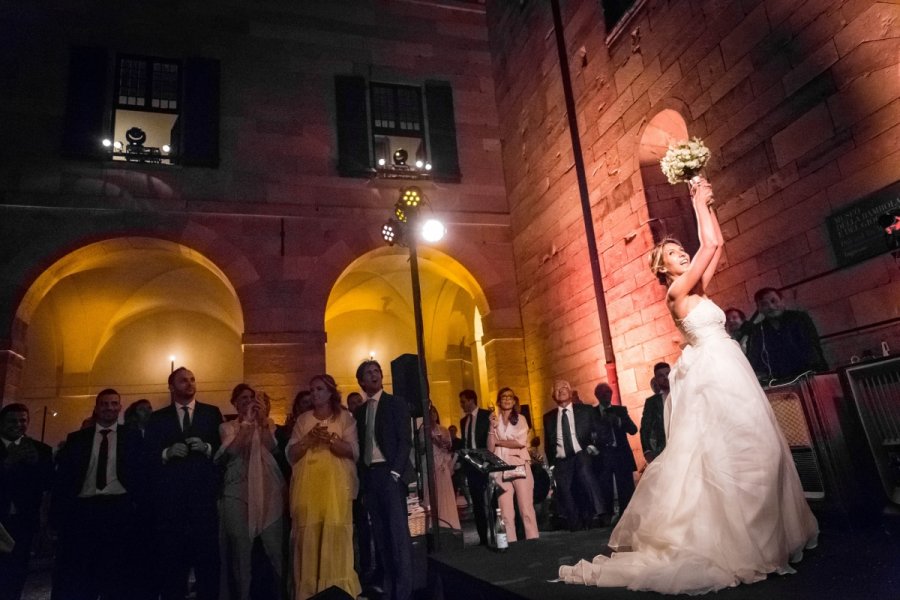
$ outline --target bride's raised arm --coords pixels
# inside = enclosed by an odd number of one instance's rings
[[[724,245],[724,240],[715,210],[713,210],[713,199],[711,185],[704,179],[709,194],[708,198],[705,202],[705,212],[709,215],[717,245],[713,258],[703,272],[701,279],[701,293],[705,294],[708,286],[716,270],[721,257]],[[694,207],[696,212],[699,205],[695,203]],[[698,229],[700,226],[698,217]],[[703,210],[702,206],[699,210]]]
[[[692,190],[692,204],[698,224],[699,249],[694,256],[687,271],[673,281],[667,292],[668,300],[675,303],[692,293],[704,294],[706,286],[712,278],[721,255],[723,242],[721,231],[716,218],[710,207],[713,198],[711,185],[704,177]]]

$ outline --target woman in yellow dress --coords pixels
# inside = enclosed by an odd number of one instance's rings
[[[314,410],[299,415],[286,450],[287,456],[293,467],[290,504],[293,523],[292,540],[296,600],[304,600],[332,586],[339,587],[354,597],[360,594],[361,588],[354,566],[353,551],[352,501],[357,496],[358,484],[355,464],[359,454],[356,424],[352,415],[341,407],[340,394],[331,375],[319,375],[310,379]]]

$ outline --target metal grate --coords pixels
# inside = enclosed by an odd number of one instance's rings
[[[846,372],[854,401],[870,447],[875,458],[877,468],[886,492],[894,502],[900,502],[900,358],[892,358],[872,363],[848,368]]]

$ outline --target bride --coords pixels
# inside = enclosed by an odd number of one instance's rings
[[[676,593],[699,594],[764,579],[769,572],[793,573],[789,563],[800,560],[803,549],[815,547],[819,526],[806,503],[790,452],[767,399],[739,346],[724,330],[725,313],[704,295],[722,253],[723,238],[713,210],[711,185],[703,178],[692,189],[692,201],[698,224],[700,247],[692,260],[676,240],[664,239],[650,254],[650,268],[667,287],[666,304],[676,324],[688,342],[670,375],[671,389],[665,408],[667,443],[665,450],[647,467],[631,501],[610,537],[611,557],[603,556],[560,568],[560,578],[568,583]]]

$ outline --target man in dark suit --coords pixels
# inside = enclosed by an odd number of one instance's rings
[[[53,523],[60,535],[51,599],[60,600],[132,598],[135,569],[133,564],[136,492],[143,478],[141,470],[141,439],[139,429],[117,424],[122,402],[114,389],[105,389],[96,396],[92,427],[71,433],[57,458],[57,476],[54,484],[51,511]]]
[[[10,554],[0,553],[0,600],[19,600],[27,577],[27,569],[33,538],[38,528],[40,513],[44,492],[49,489],[53,472],[51,447],[26,436],[29,420],[29,410],[24,404],[12,403],[0,408],[0,484],[0,522],[15,541],[15,546]]]
[[[170,405],[153,413],[147,431],[148,462],[153,466],[152,491],[159,558],[160,585],[163,600],[183,600],[187,590],[189,572],[192,566],[195,573],[197,600],[217,600],[219,593],[219,541],[217,506],[220,484],[220,474],[212,459],[220,444],[219,427],[223,419],[218,407],[196,401],[196,381],[193,373],[184,366],[172,371],[168,381],[172,401]]]
[[[658,362],[654,367],[654,374],[653,383],[657,393],[645,400],[641,421],[640,434],[643,455],[648,464],[652,462],[665,448],[666,441],[664,419],[664,401],[669,392],[669,383],[668,378],[670,371],[670,365],[665,362]]]
[[[594,394],[598,402],[599,423],[598,442],[600,447],[599,464],[599,481],[605,507],[612,508],[614,499],[613,481],[615,484],[615,489],[619,504],[619,516],[624,511],[630,501],[635,488],[633,474],[637,467],[627,436],[637,434],[638,430],[624,406],[612,405],[613,390],[607,383],[600,383],[595,387]]]
[[[478,407],[477,395],[474,390],[466,389],[459,393],[460,405],[464,415],[460,423],[462,434],[462,449],[487,449],[488,436],[490,429],[490,411]],[[488,482],[487,475],[481,472],[467,461],[463,461],[467,483],[472,501],[473,513],[479,538],[480,545],[487,545],[488,541],[487,533],[488,513],[487,499],[485,497]]]
[[[593,458],[598,452],[592,442],[598,437],[598,416],[595,408],[584,404],[572,404],[571,388],[568,382],[560,380],[554,383],[553,398],[558,406],[544,415],[545,441],[545,450],[548,462],[553,467],[556,484],[556,496],[562,515],[572,531],[594,524],[600,524],[608,515],[608,507],[604,505],[601,491],[593,466]],[[591,520],[585,523],[576,501],[576,490],[583,494],[591,514]]]
[[[359,461],[360,484],[365,506],[371,518],[373,539],[382,564],[384,597],[393,600],[408,600],[412,594],[412,544],[409,531],[406,506],[407,484],[415,480],[415,473],[410,459],[411,443],[411,423],[407,402],[383,391],[381,364],[371,359],[359,365],[355,376],[366,397],[366,401],[355,413],[359,437],[360,456]]]

